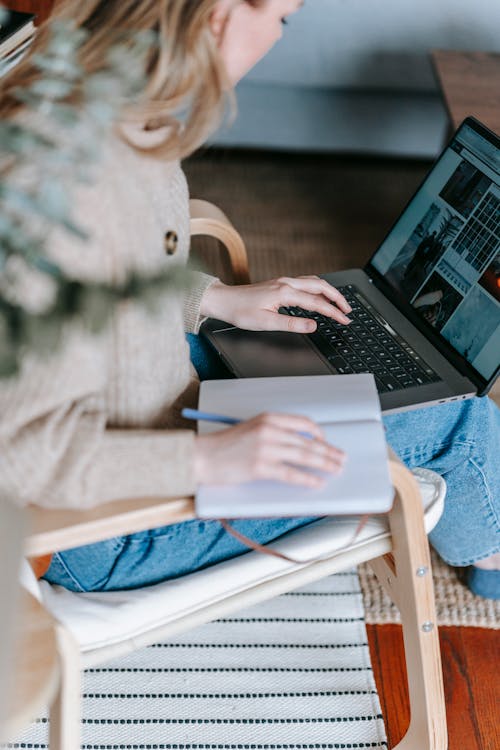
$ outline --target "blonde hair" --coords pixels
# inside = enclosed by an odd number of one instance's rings
[[[232,93],[209,21],[217,0],[59,0],[51,18],[39,28],[29,54],[0,81],[0,114],[2,119],[12,115],[22,106],[16,98],[14,91],[29,85],[41,75],[32,61],[33,55],[46,47],[50,33],[50,20],[54,18],[73,22],[77,28],[82,28],[90,32],[79,50],[79,62],[89,75],[105,67],[107,52],[115,42],[122,41],[124,32],[157,31],[160,42],[149,54],[146,63],[147,82],[141,100],[123,113],[124,121],[135,123],[143,129],[159,129],[162,137],[153,141],[154,145],[134,139],[129,128],[121,129],[121,136],[136,148],[164,158],[181,158],[195,150],[220,123],[228,100]],[[80,103],[81,93],[74,90],[67,100],[74,105]],[[178,114],[182,112],[182,124]]]

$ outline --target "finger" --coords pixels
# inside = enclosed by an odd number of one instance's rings
[[[266,448],[272,452],[275,446],[280,446],[283,448],[290,447],[318,457],[312,460],[323,461],[332,461],[335,463],[344,463],[346,455],[343,450],[321,438],[312,437],[304,437],[305,433],[301,431],[285,429],[270,424],[263,432],[262,436],[266,443]]]
[[[271,452],[275,454],[282,462],[296,466],[319,470],[324,472],[336,474],[340,472],[344,464],[344,458],[337,455],[332,456],[330,453],[319,453],[306,446],[284,445],[279,445],[276,450]]]
[[[251,322],[246,320],[244,326],[246,330],[263,331],[283,331],[306,334],[314,332],[318,326],[313,319],[279,313],[269,309],[257,311],[253,314]],[[339,309],[334,307],[324,299],[318,308],[318,303],[319,297],[310,296],[307,300],[303,299],[304,305],[297,301],[299,298],[295,290],[293,298],[288,297],[288,301],[279,304],[281,305],[296,305],[315,312],[319,312],[345,325],[349,324],[352,321],[344,315]]]
[[[301,290],[294,290],[294,296],[296,300],[294,304],[308,311],[318,312],[339,322],[345,325],[349,324],[351,321],[341,310],[319,294],[315,294]]]
[[[262,467],[259,478],[266,479],[270,479],[285,482],[293,485],[297,485],[312,488],[322,488],[325,484],[325,478],[316,474],[302,470],[297,467],[288,465],[281,463],[269,463]]]
[[[300,307],[304,310],[319,313],[335,320],[343,325],[348,325],[351,321],[341,310],[319,294],[312,294],[299,289],[292,289],[292,287],[288,287],[288,294],[283,294],[280,301],[282,305],[290,305]],[[299,315],[290,317],[303,317]]]
[[[314,332],[317,326],[315,321],[311,319],[287,315],[271,311],[266,311],[257,316],[251,329],[249,330],[259,330],[282,331],[306,334]]]
[[[290,463],[300,466],[305,466],[310,469],[318,469],[322,471],[335,472],[342,468],[346,460],[346,454],[339,448],[319,440],[295,440],[297,434],[278,432],[268,441],[261,445],[257,453],[260,460],[266,463],[271,459],[285,463]]]
[[[283,431],[290,431],[300,436],[299,433],[305,433],[326,443],[325,438],[325,434],[319,425],[313,420],[305,416],[275,412],[265,412],[250,420],[256,423],[264,433],[268,430],[278,428]]]
[[[339,306],[344,312],[351,312],[352,309],[345,297],[341,292],[325,280],[318,277],[299,277],[288,280],[289,285],[313,293],[322,295]]]
[[[278,280],[296,289],[300,289],[315,294],[322,295],[327,299],[339,306],[343,311],[348,313],[353,310],[341,292],[325,280],[315,276],[301,276],[293,278],[284,277]]]

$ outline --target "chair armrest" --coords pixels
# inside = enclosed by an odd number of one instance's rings
[[[393,506],[388,515],[389,524],[393,543],[393,551],[385,557],[386,562],[393,573],[399,576],[412,576],[425,575],[431,571],[431,562],[427,535],[425,530],[424,511],[420,490],[417,481],[412,473],[393,453],[389,462],[391,475],[395,493]],[[435,602],[425,601],[425,609],[432,610]],[[401,609],[401,601],[396,602]],[[411,596],[412,590],[407,593]]]
[[[391,517],[395,514],[397,518],[401,512],[407,518],[409,526],[417,529],[421,526],[424,531],[425,538],[424,510],[418,482],[413,474],[402,462],[392,449],[388,445],[389,469],[395,493],[395,501],[392,508],[389,512],[389,521],[391,524]]]
[[[25,540],[25,556],[36,557],[118,536],[176,523],[194,518],[194,499],[190,497],[174,497],[170,498],[127,499],[109,502],[88,510],[49,509],[36,506],[29,506],[27,512],[29,533]]]
[[[190,497],[175,497],[171,498],[138,498],[112,501],[87,510],[49,509],[34,505],[27,508],[27,520],[29,532],[25,540],[24,554],[29,557],[36,557],[118,536],[176,523],[194,518],[194,499]],[[410,471],[392,454],[389,462],[395,491],[395,503],[389,514],[389,520],[395,539],[401,532],[407,537],[411,535],[417,557],[427,543],[423,523],[423,512],[418,485]]]
[[[212,203],[206,201],[192,199],[190,203],[190,230],[191,236],[206,235],[216,238],[224,245],[227,252],[230,270],[235,284],[250,284],[250,279],[247,252],[242,238],[222,211]]]

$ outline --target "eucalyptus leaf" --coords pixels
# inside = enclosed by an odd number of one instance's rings
[[[61,220],[67,220],[70,212],[71,204],[71,198],[63,184],[59,181],[53,179],[49,180],[45,179],[40,185],[39,199],[43,206],[45,211],[52,217]]]
[[[36,214],[50,220],[65,218],[61,215],[53,212],[53,207],[44,204],[40,198],[20,189],[16,186],[4,185],[3,196],[4,204],[6,208],[21,217],[27,213]]]
[[[39,147],[51,149],[55,147],[54,142],[37,132],[21,126],[16,123],[6,121],[0,123],[0,144],[1,152],[16,153],[22,154],[28,151],[32,148]]]
[[[24,256],[27,248],[31,246],[33,239],[29,234],[27,229],[18,225],[14,220],[9,230],[2,235],[2,245],[7,254],[17,254]]]
[[[88,232],[74,223],[71,218],[67,213],[67,207],[58,202],[58,196],[60,196],[60,186],[48,189],[48,197],[42,191],[38,197],[11,186],[4,186],[5,188],[3,195],[6,207],[11,209],[19,216],[28,213],[33,213],[52,222],[58,223],[72,234],[77,236],[83,240],[88,239]]]
[[[0,238],[4,237],[8,237],[16,230],[16,226],[13,220],[10,216],[5,213],[0,213]]]
[[[32,61],[39,70],[45,73],[49,73],[54,75],[58,75],[71,80],[76,80],[84,74],[81,66],[72,61],[60,56],[36,54],[32,56]]]
[[[26,320],[26,325],[23,331],[24,345],[32,351],[39,355],[47,357],[57,349],[61,341],[63,320],[55,315],[30,315]]]
[[[81,118],[80,113],[76,110],[74,106],[68,105],[61,103],[56,103],[53,105],[52,114],[53,118],[61,125],[67,127],[72,127],[77,125]],[[69,154],[64,156],[68,158]]]
[[[28,90],[34,95],[44,99],[55,100],[64,98],[70,95],[73,89],[72,83],[56,78],[46,78],[38,80],[31,84]]]
[[[19,367],[17,358],[16,354],[13,350],[4,352],[0,346],[0,378],[6,378],[11,377],[17,374]]]
[[[104,288],[94,287],[90,287],[85,290],[82,300],[81,309],[81,318],[84,323],[92,333],[99,333],[104,327],[114,309],[116,303],[114,295]]]
[[[89,105],[101,104],[107,104],[110,109],[110,114],[115,117],[116,115],[116,107],[123,98],[123,94],[117,81],[116,76],[110,72],[106,72],[95,76],[83,83],[83,90]]]
[[[44,273],[52,276],[55,278],[61,278],[62,274],[61,269],[57,265],[50,261],[46,258],[37,254],[35,254],[30,257],[30,260],[33,266]]]
[[[80,46],[87,40],[91,32],[81,27],[77,28],[74,23],[55,19],[51,24],[52,37],[49,46],[51,51],[64,57],[76,52]]]
[[[61,226],[69,233],[73,235],[83,241],[88,241],[91,235],[86,229],[76,224],[68,218],[61,221]]]
[[[40,104],[40,96],[35,94],[32,90],[28,89],[24,89],[17,87],[19,88],[14,89],[12,93],[18,101],[26,105],[30,109],[36,110]]]

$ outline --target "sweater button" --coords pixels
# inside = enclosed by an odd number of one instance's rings
[[[170,230],[165,233],[164,238],[164,248],[167,255],[172,255],[176,252],[178,243],[178,237],[176,231]]]

